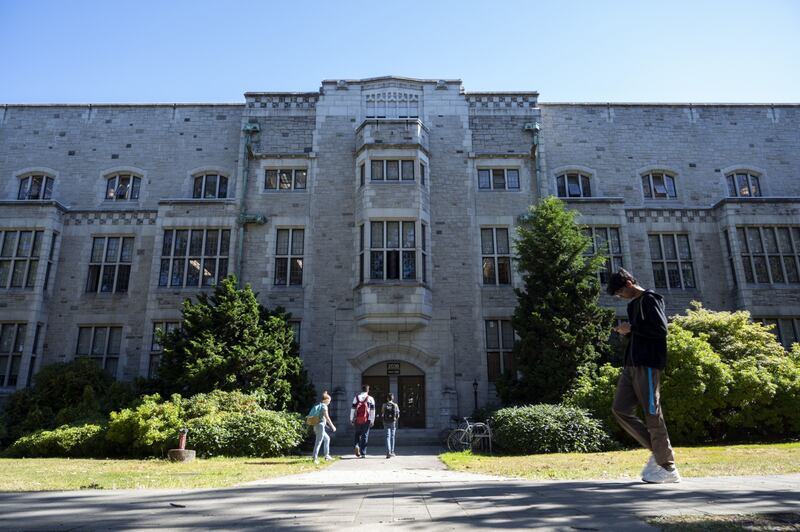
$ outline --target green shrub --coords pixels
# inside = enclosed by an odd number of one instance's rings
[[[721,429],[718,413],[725,407],[731,384],[734,378],[730,369],[713,350],[706,340],[705,335],[698,337],[675,326],[670,326],[667,339],[668,363],[661,387],[661,400],[667,425],[671,439],[678,443],[696,443],[708,440],[710,435],[718,434]]]
[[[601,423],[593,418],[584,410],[562,405],[539,404],[530,406],[504,408],[496,412],[492,418],[491,424],[495,441],[505,452],[532,454],[566,452],[597,452],[613,448],[614,444]]]
[[[256,393],[249,394],[238,391],[228,392],[220,390],[216,390],[206,394],[198,394],[194,395],[186,401],[184,413],[187,419],[191,419],[221,412],[236,412],[244,414],[249,414],[254,413],[263,409],[260,395]]]
[[[119,446],[123,453],[131,455],[152,455],[163,456],[167,450],[177,446],[179,429],[183,427],[184,419],[183,410],[185,401],[177,394],[173,395],[169,400],[162,402],[158,394],[144,396],[138,405],[134,407],[111,413],[106,438],[111,442]]]
[[[229,412],[220,411],[197,418],[188,421],[190,448],[195,449],[201,456],[251,456],[266,457],[283,455],[300,444],[308,432],[306,421],[297,414],[293,414],[260,409],[255,412]]]
[[[612,406],[617,384],[622,368],[613,366],[609,364],[605,364],[596,369],[592,366],[584,367],[581,371],[574,387],[564,398],[564,404],[585,409],[596,419],[602,420],[609,431],[615,438],[623,440],[628,438],[627,433],[620,427],[612,413]]]
[[[108,450],[105,439],[106,426],[95,424],[86,424],[78,426],[64,425],[52,430],[41,430],[29,435],[21,437],[3,452],[3,456],[10,457],[67,457],[71,458],[88,457],[106,457]]]
[[[36,374],[35,385],[31,388],[18,391],[9,396],[2,410],[2,424],[6,426],[5,433],[0,435],[4,443],[9,444],[24,435],[43,429],[50,429],[67,424],[80,424],[86,422],[99,422],[105,420],[109,411],[118,409],[130,403],[136,395],[135,388],[141,386],[141,380],[133,384],[116,382],[92,360],[80,358],[66,363],[58,363],[45,366]]]

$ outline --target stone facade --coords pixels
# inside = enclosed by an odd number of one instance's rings
[[[159,357],[152,340],[154,324],[180,320],[179,305],[224,268],[252,285],[267,306],[283,305],[297,321],[302,354],[316,387],[334,395],[333,411],[343,416],[362,379],[398,396],[412,426],[435,431],[473,410],[476,391],[478,406],[497,401],[489,378],[502,364],[504,343],[486,337],[512,315],[519,276],[513,268],[506,274],[505,234],[513,241],[515,219],[542,195],[559,194],[557,176],[584,175],[592,191],[565,200],[596,233],[620,235],[616,257],[648,286],[662,285],[671,313],[683,311],[694,298],[715,309],[749,309],[759,318],[777,319],[786,340],[800,331],[800,288],[791,268],[800,268],[800,139],[800,105],[538,104],[538,93],[466,93],[458,80],[424,80],[388,77],[362,80],[328,80],[314,93],[246,93],[244,105],[6,105],[0,109],[0,230],[10,240],[39,238],[36,252],[0,247],[0,320],[5,334],[0,359],[3,393],[26,386],[40,365],[90,353],[122,380],[148,374]],[[757,177],[761,196],[731,197],[726,176],[739,172]],[[670,176],[676,197],[645,199],[642,175]],[[52,177],[52,194],[18,200],[21,182],[31,176]],[[131,190],[108,185],[112,175],[138,177],[138,198]],[[224,197],[193,197],[197,176],[200,196],[220,196],[220,176],[228,180]],[[603,302],[624,316],[624,307],[603,295]],[[128,275],[128,290],[114,288]]]

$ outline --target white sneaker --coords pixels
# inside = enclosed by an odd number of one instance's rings
[[[659,466],[647,472],[643,475],[642,480],[648,483],[655,483],[659,484],[664,483],[677,483],[681,482],[681,478],[678,472],[677,468],[671,471]]]
[[[326,460],[333,460],[333,457],[331,455],[327,455],[323,458]]]
[[[656,467],[658,467],[654,454],[651,454],[648,461],[643,468],[640,474],[641,477],[644,477],[648,472],[652,470]]]
[[[318,459],[314,459],[313,463],[317,465],[320,463]]]

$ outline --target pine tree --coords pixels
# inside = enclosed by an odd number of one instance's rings
[[[185,396],[217,390],[257,393],[262,397],[262,403],[265,408],[284,409],[293,405],[293,391],[298,393],[304,401],[308,386],[291,328],[287,322],[287,315],[280,309],[269,311],[258,303],[256,295],[248,285],[238,290],[235,276],[230,275],[221,281],[212,294],[199,293],[196,304],[186,298],[182,308],[183,320],[181,329],[160,335],[163,353],[158,372],[164,394],[179,393]]]
[[[524,281],[524,288],[515,290],[518,301],[511,323],[520,340],[514,346],[513,357],[517,375],[507,373],[498,387],[503,401],[509,403],[558,403],[573,383],[580,367],[599,358],[601,353],[609,354],[608,338],[613,319],[613,311],[600,307],[598,300],[600,287],[597,272],[604,267],[605,258],[600,255],[592,257],[584,254],[592,242],[575,220],[576,212],[567,210],[563,202],[552,196],[542,200],[519,219],[515,261]]]

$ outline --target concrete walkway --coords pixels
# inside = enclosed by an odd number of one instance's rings
[[[676,485],[649,485],[634,481],[531,482],[447,471],[437,457],[439,449],[417,448],[389,460],[377,455],[360,460],[348,453],[326,470],[257,482],[234,488],[211,490],[143,490],[0,493],[0,530],[143,530],[159,528],[174,530],[222,529],[229,530],[372,530],[395,529],[418,530],[652,530],[642,519],[658,515],[720,513],[800,512],[800,475],[757,477],[693,478]]]

